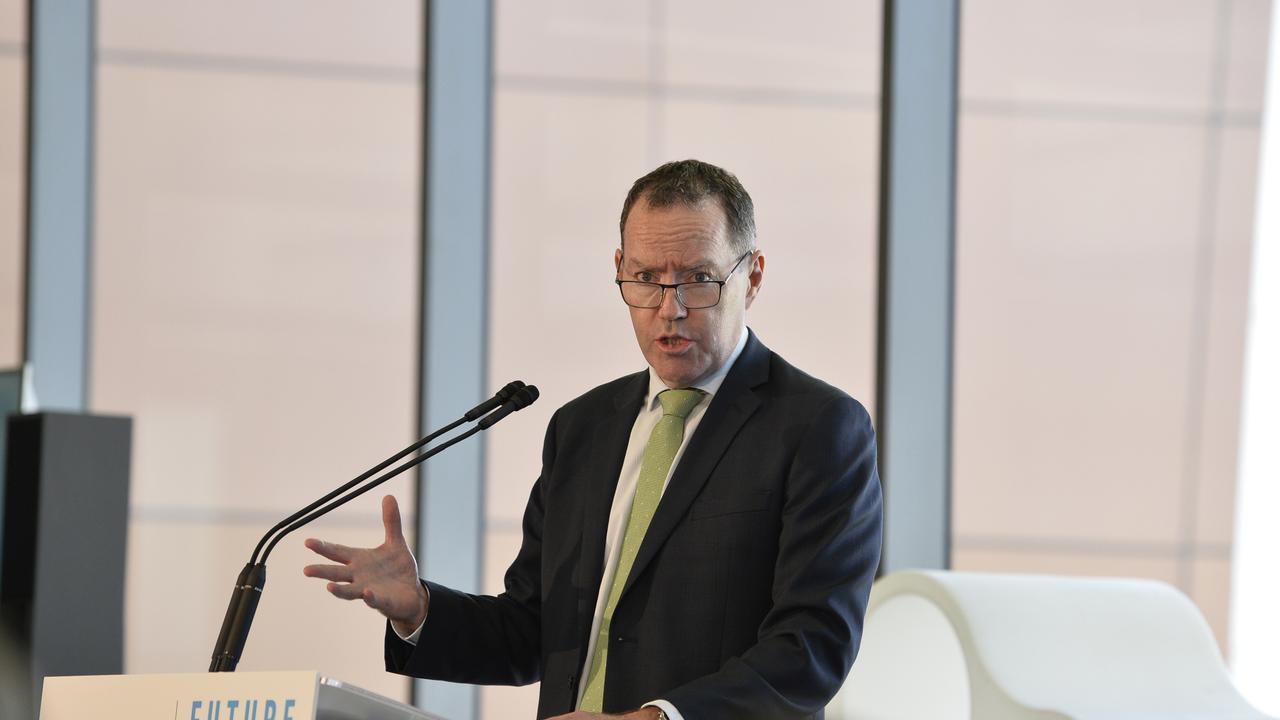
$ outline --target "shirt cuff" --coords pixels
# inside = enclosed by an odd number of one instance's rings
[[[394,633],[403,641],[409,644],[416,646],[418,642],[421,633],[426,621],[424,620],[409,636],[402,636],[393,624],[390,625]]]
[[[409,644],[416,646],[420,637],[421,633],[426,621],[426,615],[424,615],[424,619],[414,631],[407,636],[401,635],[394,625],[388,621],[388,623],[394,633],[403,641]],[[419,582],[426,591],[426,581],[419,579]],[[429,590],[427,590],[428,596],[428,608],[430,595]]]
[[[668,701],[659,699],[646,703],[643,707],[656,707],[663,711],[667,716],[669,720],[684,720],[679,711]]]

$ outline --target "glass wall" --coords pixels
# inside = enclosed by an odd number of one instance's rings
[[[872,405],[874,384],[880,2],[812,2],[801,6],[716,0],[676,3],[519,2],[507,0],[496,3],[491,281],[491,386],[519,377],[540,386],[544,399],[488,439],[485,589],[495,593],[520,541],[520,517],[537,472],[546,422],[557,407],[592,387],[645,366],[612,279],[621,203],[632,181],[664,161],[692,157],[722,165],[737,174],[756,201],[760,247],[769,261],[763,290],[748,319],[763,341],[800,367]],[[529,716],[536,705],[536,688],[485,688],[481,712],[489,718]]]
[[[129,673],[204,669],[232,581],[260,533],[279,517],[406,443],[415,431],[422,2],[285,1],[273,3],[122,0],[99,4],[91,410],[135,417],[126,661]],[[1242,364],[1270,0],[967,0],[962,7],[957,244],[953,562],[958,569],[1152,577],[1175,584],[1197,601],[1226,650]],[[749,322],[765,342],[800,367],[848,391],[874,410],[881,1],[628,3],[496,1],[494,27],[489,362],[492,389],[516,377],[539,385],[545,398],[487,439],[484,590],[495,593],[520,541],[520,521],[550,413],[588,388],[644,367],[612,278],[618,211],[631,181],[664,161],[694,156],[734,170],[754,196],[768,273]],[[394,698],[407,696],[407,682],[382,672],[382,622],[362,605],[339,603],[302,575],[304,533],[280,546],[243,668],[315,667]],[[21,360],[26,2],[0,0],[0,369]],[[359,545],[381,538],[375,492],[308,533]],[[532,715],[537,688],[484,688],[481,711],[490,719]],[[387,487],[407,500],[409,479]]]
[[[0,0],[0,369],[14,368],[22,362],[22,338],[24,294],[25,236],[26,115],[27,103],[26,89],[27,61],[26,41],[27,25],[26,13],[27,3],[20,0]]]
[[[957,257],[953,559],[956,569],[1150,577],[1174,584],[1196,600],[1226,650],[1245,313],[1255,203],[1260,115],[1270,7],[1269,0],[1084,0],[970,0],[963,9]]]
[[[417,2],[182,2],[135,0],[99,4],[100,55],[97,92],[95,269],[91,409],[130,414],[135,423],[127,592],[126,672],[205,670],[233,581],[260,534],[276,520],[406,444],[415,433],[421,11]],[[270,578],[241,667],[245,669],[315,668],[374,691],[404,699],[408,682],[383,671],[382,620],[362,604],[338,602],[300,571],[312,555],[300,545],[308,534],[359,545],[381,541],[377,492],[281,544],[271,560]],[[412,497],[409,479],[387,485],[405,501]]]

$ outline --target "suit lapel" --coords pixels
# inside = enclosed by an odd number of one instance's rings
[[[716,394],[688,444],[665,490],[645,535],[622,593],[625,595],[684,517],[726,450],[745,423],[760,405],[760,400],[751,389],[767,381],[769,352],[751,333],[743,351]]]
[[[648,389],[648,371],[643,371],[631,377],[614,399],[613,413],[601,420],[594,430],[591,456],[584,478],[588,485],[583,508],[582,540],[578,572],[581,597],[579,603],[579,626],[583,637],[582,652],[585,653],[597,596],[603,574],[605,538],[619,475],[635,420]]]

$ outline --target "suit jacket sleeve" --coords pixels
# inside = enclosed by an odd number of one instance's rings
[[[424,581],[430,595],[428,614],[416,645],[405,643],[386,625],[385,660],[387,671],[429,679],[478,684],[522,685],[537,681],[541,676],[540,641],[541,581],[540,566],[543,520],[545,512],[544,480],[549,474],[554,462],[556,417],[549,424],[543,451],[543,474],[533,487],[523,520],[523,539],[520,551],[505,577],[505,592],[496,596],[474,595]]]
[[[757,643],[712,674],[701,677],[663,694],[687,718],[776,718],[805,717],[821,711],[838,690],[850,670],[861,639],[862,623],[881,550],[882,500],[878,476],[874,433],[869,416],[858,402],[842,394],[827,401],[815,415],[796,452],[788,474],[772,594],[773,606],[760,625]]]

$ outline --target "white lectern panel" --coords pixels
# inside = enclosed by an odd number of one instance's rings
[[[101,676],[47,677],[44,682],[40,720],[141,720],[357,720],[441,720],[428,714],[398,702],[320,675],[314,671],[291,671]]]

